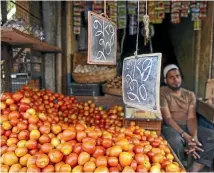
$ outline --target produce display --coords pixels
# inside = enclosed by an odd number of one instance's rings
[[[107,81],[106,87],[108,88],[121,89],[122,91],[122,76],[118,76],[112,80],[108,82]]]
[[[84,102],[79,102],[73,97],[51,92],[50,90],[38,90],[25,87],[16,93],[2,93],[1,99],[1,172],[157,172],[180,172],[184,171],[174,159],[174,157],[169,148],[166,140],[152,131],[148,131],[141,128],[132,123],[129,128],[122,128],[123,107],[119,106],[115,106],[105,111],[102,107],[98,107],[91,101]]]
[[[95,72],[104,71],[110,69],[106,66],[102,66],[92,65],[77,65],[75,69],[74,68],[74,73],[84,73]]]

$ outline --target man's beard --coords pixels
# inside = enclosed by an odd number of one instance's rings
[[[178,91],[181,87],[182,84],[178,85],[180,86],[175,86],[177,87],[167,84],[168,87],[174,91]]]

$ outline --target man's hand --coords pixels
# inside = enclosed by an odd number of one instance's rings
[[[191,137],[191,136],[187,134],[186,133],[185,138],[187,145],[188,148],[184,151],[189,155],[190,153],[194,158],[195,159],[199,159],[200,157],[200,155],[196,152],[198,151],[202,152],[205,151],[201,148],[199,148],[203,145],[198,141],[198,138],[194,137],[196,138]]]
[[[186,149],[185,151],[188,155],[191,154],[194,158],[195,159],[200,159],[200,155],[198,154],[194,148],[188,148],[190,149]]]

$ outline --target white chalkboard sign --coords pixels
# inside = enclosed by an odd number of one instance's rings
[[[135,56],[129,57],[124,59],[123,65],[122,80],[123,100],[126,105],[131,106],[136,108],[153,112],[157,113],[160,112],[159,99],[160,78],[161,60],[162,54],[160,53],[155,53],[153,54],[146,54],[138,55],[136,58]]]
[[[89,11],[88,14],[88,56],[87,63],[90,64],[96,64],[115,65],[116,63],[117,43],[117,29],[116,24],[112,22],[106,18],[101,15]]]

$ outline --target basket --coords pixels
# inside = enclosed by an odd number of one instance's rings
[[[122,96],[122,88],[118,89],[120,88],[107,88],[105,84],[104,89],[104,93],[105,93],[118,96]]]
[[[160,120],[149,120],[133,119],[135,120],[131,119],[124,119],[123,124],[124,127],[129,127],[131,123],[131,122],[135,122],[136,125],[146,130],[155,131],[159,136],[161,133],[161,125],[162,121]]]
[[[82,73],[74,73],[73,71],[72,76],[75,82],[80,83],[102,83],[115,78],[117,74],[117,72],[116,68],[110,68],[110,69],[103,71],[96,72]]]

